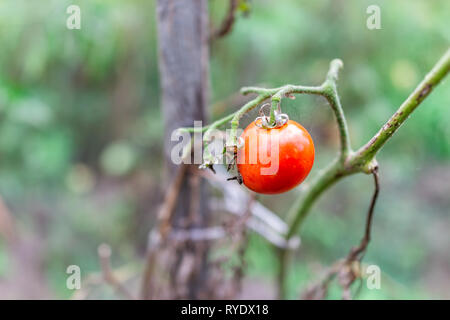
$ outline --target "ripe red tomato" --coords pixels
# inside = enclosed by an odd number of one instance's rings
[[[293,188],[302,182],[308,175],[313,165],[315,152],[314,145],[311,136],[305,128],[295,121],[290,120],[282,126],[278,128],[267,129],[256,126],[254,122],[247,127],[241,136],[240,141],[244,142],[244,146],[238,149],[237,160],[237,164],[239,172],[242,177],[244,185],[256,192],[266,194],[275,194],[285,192]]]

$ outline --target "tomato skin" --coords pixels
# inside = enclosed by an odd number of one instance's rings
[[[246,128],[241,136],[240,140],[244,142],[244,146],[238,149],[237,159],[239,172],[242,177],[244,185],[251,190],[263,194],[276,194],[288,191],[300,184],[308,175],[313,165],[315,152],[313,141],[307,130],[297,122],[290,120],[285,124],[279,128],[267,129],[261,128],[252,123]],[[270,141],[276,141],[278,145],[278,150]],[[278,137],[274,140],[270,140],[270,135]],[[278,169],[269,171],[273,167]],[[278,161],[275,159],[278,153]],[[265,174],[261,173],[265,170]]]

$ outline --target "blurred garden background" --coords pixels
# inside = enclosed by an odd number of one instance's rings
[[[167,187],[163,166],[163,124],[161,118],[156,33],[155,1],[49,0],[38,1],[2,0],[0,7],[0,298],[71,298],[75,292],[66,288],[66,267],[73,264],[80,266],[83,280],[100,271],[96,247],[107,242],[113,250],[112,264],[118,273],[134,275],[142,270],[148,232],[155,224],[157,210]],[[450,2],[445,0],[427,1],[344,1],[252,0],[248,12],[240,11],[230,34],[211,45],[211,94],[210,119],[216,119],[237,109],[243,102],[239,95],[240,87],[250,85],[279,86],[287,83],[313,85],[321,84],[333,58],[341,58],[345,65],[338,84],[354,147],[359,147],[375,134],[446,50],[450,42]],[[450,82],[447,78],[424,102],[377,156],[380,167],[381,191],[375,212],[373,238],[364,261],[382,268],[381,290],[362,289],[357,298],[391,299],[450,298]],[[302,229],[302,244],[295,256],[295,264],[290,275],[290,298],[296,298],[300,289],[318,277],[325,267],[344,255],[360,240],[373,187],[370,176],[358,175],[343,180],[320,199]],[[337,151],[338,135],[332,113],[323,98],[300,96],[296,100],[283,102],[283,111],[310,131],[316,145],[316,160],[311,176],[333,159]],[[277,256],[264,240],[253,233],[247,253],[247,276],[242,296],[249,298],[273,298]],[[267,206],[282,216],[299,191],[294,190],[282,195],[258,197]],[[227,9],[227,1],[209,0],[210,22],[218,26]],[[72,3],[81,7],[81,30],[66,29],[67,8]],[[371,3],[381,7],[381,30],[368,30],[366,9]],[[92,298],[115,298],[112,288],[101,284],[93,289]],[[330,298],[340,298],[339,291],[332,288]]]

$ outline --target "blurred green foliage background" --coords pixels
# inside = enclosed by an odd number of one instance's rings
[[[148,230],[152,227],[165,188],[162,166],[162,126],[159,97],[155,1],[47,0],[41,1],[5,0],[0,2],[0,195],[11,213],[21,242],[20,250],[9,250],[6,241],[0,236],[0,297],[67,298],[74,293],[66,288],[66,267],[74,263],[81,267],[83,277],[99,271],[95,248],[105,241],[113,247],[113,265],[125,270],[140,270]],[[339,89],[349,125],[353,147],[358,147],[367,141],[390,116],[447,48],[450,42],[450,2],[445,0],[427,1],[343,1],[253,0],[249,15],[239,14],[231,34],[211,46],[211,118],[215,119],[239,108],[236,92],[244,85],[321,84],[332,58],[341,58],[345,65],[339,81]],[[450,83],[449,79],[435,90],[379,154],[381,191],[375,214],[373,238],[364,262],[379,265],[383,273],[381,290],[362,289],[359,298],[450,298],[450,110]],[[320,276],[321,269],[347,253],[350,247],[359,241],[372,188],[371,178],[360,175],[346,179],[331,190],[318,202],[303,228],[302,242],[289,283],[292,298],[298,297],[298,289]],[[295,100],[283,102],[283,110],[310,130],[316,145],[316,162],[312,174],[317,173],[337,152],[337,129],[325,99],[301,96]],[[269,298],[277,264],[270,247],[253,235],[247,256],[249,278],[266,284]],[[263,196],[260,200],[282,216],[298,193],[297,189],[282,196]],[[72,3],[81,7],[81,30],[66,29],[66,9]],[[366,7],[375,3],[381,7],[381,30],[368,30]],[[218,26],[227,8],[227,1],[209,0],[211,23]],[[113,297],[105,287],[99,295],[104,298]],[[330,298],[339,298],[339,291],[334,287]],[[254,290],[247,297],[259,297]]]

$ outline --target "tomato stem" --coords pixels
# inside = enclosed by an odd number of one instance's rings
[[[305,220],[312,206],[322,193],[344,177],[358,173],[372,173],[376,163],[375,156],[380,149],[395,132],[406,120],[415,109],[421,104],[428,95],[441,81],[450,72],[450,47],[424,79],[401,105],[399,108],[391,117],[369,141],[355,152],[351,152],[350,143],[348,137],[343,138],[343,133],[347,133],[347,128],[341,128],[342,124],[339,123],[340,115],[335,112],[341,134],[341,142],[349,143],[347,147],[340,150],[346,149],[347,154],[344,157],[344,152],[332,163],[315,177],[307,188],[303,192],[302,196],[297,199],[289,210],[288,217],[288,223],[289,229],[286,235],[287,241],[295,235]],[[280,249],[279,292],[280,298],[286,298],[286,283],[289,250],[285,248]],[[337,78],[337,70],[339,67],[339,63],[332,63],[327,78],[331,85],[328,89],[327,98],[330,104],[336,104],[337,110],[343,110],[338,106],[339,100],[332,100],[338,95],[333,93],[337,88],[332,85]],[[342,123],[346,126],[345,119],[342,117]]]

